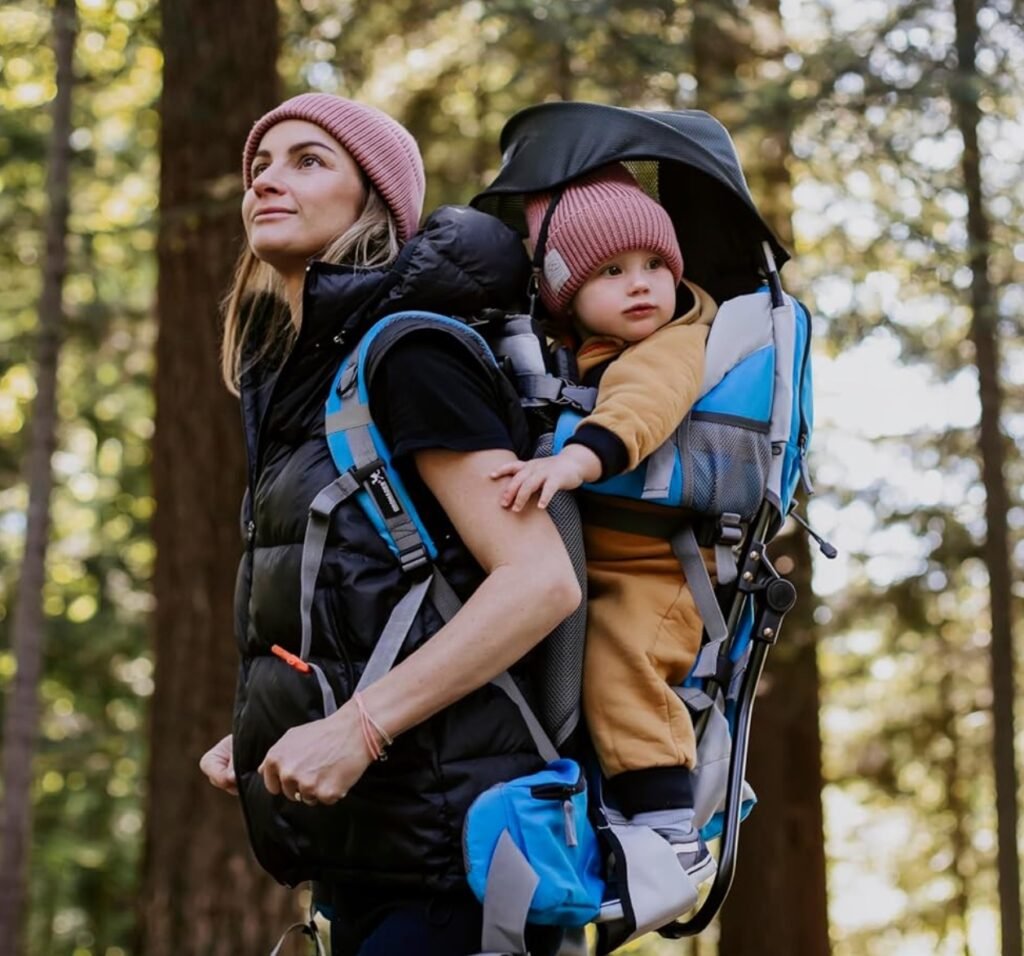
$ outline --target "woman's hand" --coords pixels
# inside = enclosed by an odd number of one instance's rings
[[[211,784],[234,795],[238,794],[236,778],[233,765],[233,737],[229,734],[223,738],[213,747],[204,754],[199,763],[200,770],[207,776]]]
[[[329,717],[291,728],[271,747],[258,769],[269,792],[273,794],[283,794],[289,799],[302,801],[308,804],[332,804],[345,797],[369,766],[371,760],[354,705],[350,701]]]
[[[539,493],[537,506],[545,510],[555,493],[560,490],[571,491],[590,481],[599,480],[601,473],[601,461],[595,453],[582,444],[571,444],[553,457],[510,462],[490,474],[493,479],[512,476],[501,496],[501,506],[519,513],[534,495]]]

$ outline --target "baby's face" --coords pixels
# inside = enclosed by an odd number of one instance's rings
[[[572,306],[573,317],[589,334],[614,336],[628,342],[640,341],[673,319],[676,299],[676,284],[672,274],[662,257],[648,250],[632,250],[618,255],[604,262],[594,271],[575,296]]]

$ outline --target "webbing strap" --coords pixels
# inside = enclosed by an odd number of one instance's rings
[[[304,537],[301,561],[300,611],[301,619],[301,635],[300,658],[307,662],[310,651],[312,635],[311,618],[312,603],[330,523],[330,518],[337,506],[356,492],[360,486],[350,474],[345,473],[318,492],[310,507]]]
[[[340,410],[327,414],[325,418],[325,433],[329,435],[342,431],[369,425],[372,421],[368,405],[351,401],[346,403]]]
[[[722,543],[715,543],[714,550],[718,585],[728,585],[736,579],[738,572],[736,556],[732,546]]]
[[[646,460],[645,482],[642,494],[643,499],[650,499],[667,498],[677,455],[677,448],[673,442],[667,441],[657,448]]]
[[[540,878],[513,840],[507,830],[503,830],[490,863],[483,905],[482,947],[485,951],[503,954],[527,954],[525,935],[528,912]]]
[[[387,673],[393,666],[432,583],[432,575],[414,584],[393,609],[374,648],[358,683],[356,690],[361,691]]]
[[[688,709],[698,712],[706,710],[711,707],[714,703],[713,699],[704,691],[698,687],[688,686],[677,686],[672,688]]]
[[[461,607],[462,603],[445,577],[435,568],[431,581],[430,598],[436,610],[445,623],[451,620]]]
[[[318,956],[326,956],[326,952],[319,934],[319,930],[314,920],[310,919],[307,923],[300,922],[294,923],[286,929],[271,952],[269,956],[279,956],[283,946],[288,936],[295,932],[300,932],[305,935],[310,937],[314,940]]]
[[[682,567],[709,640],[701,649],[691,672],[692,676],[700,677],[713,676],[717,671],[717,657],[728,635],[726,623],[717,600],[692,527],[686,526],[679,530],[671,539],[672,550]]]
[[[518,708],[525,722],[539,754],[545,761],[549,762],[559,759],[559,753],[553,744],[512,677],[508,671],[504,671],[490,681],[503,690]]]

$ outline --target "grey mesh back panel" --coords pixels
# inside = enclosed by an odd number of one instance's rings
[[[539,649],[538,716],[556,746],[561,746],[579,722],[583,654],[585,637],[587,581],[584,548],[579,510],[573,494],[559,491],[549,504],[548,510],[566,546],[583,593],[581,605],[546,638]],[[551,434],[541,436],[534,457],[547,457],[551,451]]]

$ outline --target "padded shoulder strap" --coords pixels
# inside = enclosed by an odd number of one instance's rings
[[[396,313],[379,321],[364,338],[360,351],[363,355],[361,360],[362,372],[368,389],[380,364],[393,347],[408,335],[426,330],[436,330],[450,335],[465,346],[468,352],[491,374],[498,374],[499,370],[493,354],[483,337],[464,323],[456,319],[430,312],[408,311]]]

